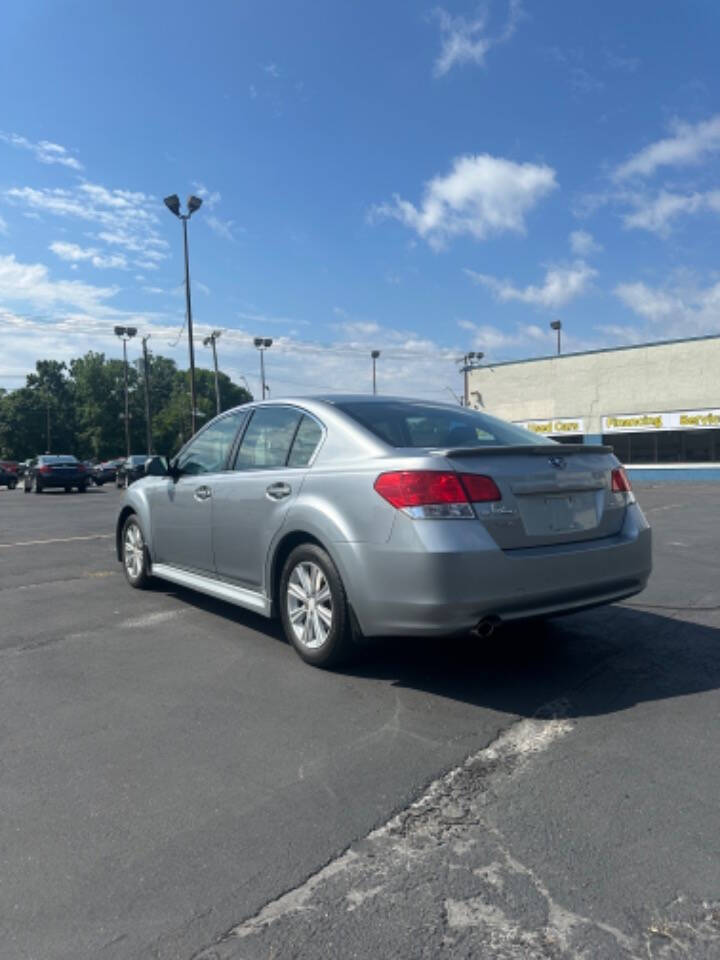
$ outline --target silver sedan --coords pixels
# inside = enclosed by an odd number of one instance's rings
[[[158,457],[147,460],[146,475],[125,493],[117,521],[117,553],[130,586],[143,588],[153,576],[206,593],[269,617],[280,616],[287,637],[304,660],[318,666],[336,665],[349,655],[357,637],[397,635],[438,636],[471,630],[487,638],[501,622],[566,613],[628,597],[644,589],[651,569],[651,532],[622,468],[609,447],[559,444],[482,413],[444,404],[394,398],[347,395],[252,403],[226,412],[202,428],[168,464]]]

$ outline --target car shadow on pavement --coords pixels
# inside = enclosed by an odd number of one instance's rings
[[[643,701],[662,700],[720,688],[720,628],[621,605],[616,605],[543,622],[526,622],[506,626],[484,641],[473,636],[435,640],[389,639],[373,645],[366,656],[347,673],[390,680],[397,686],[407,687],[527,717],[555,715],[582,716],[619,712]]]
[[[371,679],[525,717],[548,715],[582,716],[622,711],[640,702],[672,698],[720,688],[720,628],[624,605],[615,605],[546,621],[530,621],[504,626],[487,640],[470,635],[435,638],[378,638],[363,643],[349,665],[336,671],[359,680]],[[183,602],[282,644],[287,644],[279,621],[266,618],[192,591],[163,584],[159,589]],[[288,645],[287,657],[297,656]],[[307,669],[298,659],[297,669]],[[707,614],[694,614],[707,620]]]

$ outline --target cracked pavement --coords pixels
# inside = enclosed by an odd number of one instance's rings
[[[80,497],[0,495],[0,649],[0,956],[13,960],[141,959],[216,960],[299,957],[641,958],[649,960],[720,958],[720,770],[717,741],[720,671],[720,556],[717,497],[712,487],[643,489],[638,495],[655,528],[656,570],[647,592],[627,604],[562,619],[545,628],[521,626],[483,643],[463,639],[431,643],[395,640],[374,646],[354,668],[334,675],[303,667],[271,623],[179,589],[129,592],[112,555],[111,529],[118,495],[107,488]]]

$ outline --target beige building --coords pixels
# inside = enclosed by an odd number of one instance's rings
[[[469,405],[566,442],[604,442],[612,444],[621,461],[631,464],[711,464],[720,462],[720,335],[485,365],[468,373]]]

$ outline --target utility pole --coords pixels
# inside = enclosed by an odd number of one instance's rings
[[[378,350],[371,350],[372,366],[372,388],[373,395],[377,395],[376,380],[376,362],[379,357],[381,352]]]
[[[49,392],[46,392],[46,450],[49,455],[51,448],[51,430],[50,407],[50,397]]]
[[[216,404],[216,413],[218,416],[221,412],[221,407],[219,381],[218,366],[217,358],[216,341],[222,332],[214,329],[211,334],[202,341],[205,346],[211,345],[213,354],[215,384]]]
[[[151,417],[150,394],[151,389],[150,384],[150,376],[149,353],[147,347],[147,342],[151,335],[149,334],[142,338],[144,380],[145,394],[146,437],[147,454],[152,456],[152,432]]]
[[[460,369],[463,374],[463,401],[462,405],[469,408],[469,380],[468,375],[470,371],[478,368],[481,360],[484,356],[484,352],[469,352],[459,361],[462,365]]]

